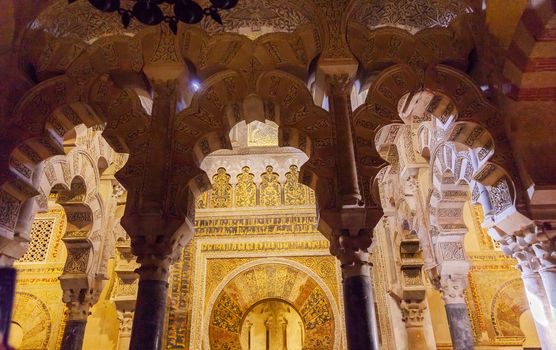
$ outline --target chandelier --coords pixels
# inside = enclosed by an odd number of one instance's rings
[[[189,24],[195,24],[200,22],[205,16],[209,16],[217,23],[222,24],[222,20],[218,11],[231,9],[237,5],[238,0],[210,0],[210,6],[203,9],[195,0],[133,0],[134,4],[131,9],[120,7],[120,0],[88,0],[92,6],[101,11],[106,12],[116,12],[120,15],[123,27],[127,28],[134,17],[145,25],[157,25],[163,22],[167,23],[174,34],[177,34],[177,25],[179,21]],[[168,15],[164,13],[160,6],[165,4],[173,7],[173,15]],[[70,4],[78,0],[67,0]]]

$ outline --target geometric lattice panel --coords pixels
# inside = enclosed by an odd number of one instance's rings
[[[41,262],[46,260],[50,241],[56,222],[56,218],[48,218],[40,219],[36,218],[33,222],[31,232],[31,242],[29,243],[29,247],[27,251],[17,262]]]

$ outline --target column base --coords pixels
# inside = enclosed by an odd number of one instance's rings
[[[344,306],[345,310],[347,343],[349,350],[379,350],[377,335],[374,303],[371,284],[370,277],[366,276],[352,276],[350,277],[345,277],[343,281]]]
[[[60,350],[80,350],[82,349],[85,331],[86,325],[87,320],[68,320],[65,326]]]
[[[163,329],[165,316],[166,301],[168,289],[168,284],[166,281],[152,280],[140,280],[138,286],[138,291],[130,345],[130,350],[160,350],[162,346]]]
[[[467,307],[465,303],[457,303],[455,304],[446,304],[445,307],[449,325],[453,349],[456,350],[474,350],[474,339],[468,312]]]

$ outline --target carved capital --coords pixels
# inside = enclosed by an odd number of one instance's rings
[[[465,303],[465,297],[464,293],[467,285],[467,274],[451,274],[447,275],[440,275],[439,285],[437,285],[442,293],[445,304],[458,304]]]
[[[518,262],[516,266],[517,269],[520,270],[523,275],[533,274],[538,272],[541,267],[540,261],[533,251],[530,247],[527,247],[514,251],[512,255]]]
[[[382,213],[379,211],[357,206],[345,207],[339,210],[321,210],[318,229],[330,240],[330,252],[340,260],[344,278],[354,276],[369,276],[370,272],[368,258],[369,255],[368,250],[372,242],[373,234],[372,229],[380,219]]]
[[[96,302],[101,292],[93,289],[64,289],[63,294],[63,302],[67,305],[67,310],[68,320],[82,321],[86,321],[90,313],[90,309]]]
[[[525,276],[537,273],[542,266],[540,261],[534,250],[532,245],[528,244],[522,237],[508,237],[501,246],[502,251],[507,255],[512,257],[517,260],[516,268]]]
[[[131,336],[134,312],[132,311],[118,311],[117,315],[118,315],[120,337],[123,336]]]
[[[552,269],[556,269],[556,243],[553,239],[546,241],[537,243],[533,245],[533,249],[540,265],[542,270]]]
[[[326,82],[332,95],[336,95],[343,94],[343,95],[348,94],[351,92],[353,81],[349,74],[334,74],[332,75],[326,75]]]
[[[116,182],[112,187],[113,191],[112,192],[112,197],[116,200],[117,200],[122,196],[123,196],[126,191],[124,187],[118,182]]]
[[[368,229],[361,229],[356,233],[352,233],[347,229],[345,230],[341,230],[332,236],[330,248],[331,254],[335,256],[340,260],[342,271],[344,277],[357,276],[370,276],[369,261],[369,255],[368,250],[372,243],[372,231]]]
[[[405,323],[407,327],[423,327],[424,315],[424,311],[426,308],[425,302],[418,302],[402,300],[400,306],[402,313],[402,319]]]
[[[143,256],[139,256],[137,260],[141,266],[135,271],[139,274],[141,280],[149,280],[168,281],[169,274],[169,270],[172,260],[172,256],[166,256],[147,255]]]

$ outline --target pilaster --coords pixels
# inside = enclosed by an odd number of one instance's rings
[[[115,269],[116,281],[111,298],[116,307],[118,315],[119,325],[118,346],[117,350],[128,350],[130,346],[133,318],[135,311],[135,306],[137,298],[138,280],[138,275],[135,271],[139,266],[136,261],[136,257],[131,253],[131,249],[129,239],[117,241],[116,248],[117,252]]]

